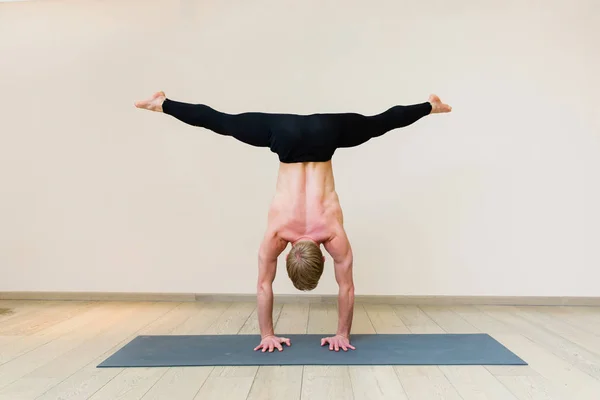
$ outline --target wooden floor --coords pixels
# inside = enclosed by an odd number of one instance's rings
[[[258,333],[255,304],[245,303],[56,302],[0,301],[0,400],[37,399],[168,399],[216,399],[220,400],[255,399],[411,399],[485,400],[537,399],[600,400],[600,308],[574,307],[524,307],[476,306],[433,307],[357,304],[355,314],[353,333],[455,333],[486,332],[530,363],[524,367],[445,366],[419,367],[316,367],[312,366],[272,367],[217,367],[97,369],[96,365],[136,336],[142,334],[239,334]],[[286,304],[275,307],[276,332],[331,334],[336,327],[336,309],[334,304]]]

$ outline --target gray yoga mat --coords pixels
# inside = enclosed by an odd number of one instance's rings
[[[352,334],[351,341],[357,350],[341,351],[337,352],[329,350],[328,346],[320,347],[320,340],[325,335],[280,335],[291,339],[291,347],[285,346],[282,352],[276,350],[272,353],[252,350],[260,343],[260,337],[256,335],[174,335],[138,336],[100,364],[97,368],[120,367],[161,367],[194,366],[328,365],[528,365],[524,361],[487,334]]]

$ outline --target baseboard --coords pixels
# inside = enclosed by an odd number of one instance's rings
[[[367,304],[421,305],[505,305],[528,305],[551,306],[600,306],[600,297],[551,297],[517,296],[417,296],[407,295],[403,296],[397,295],[356,295],[354,300],[358,303]],[[275,301],[281,303],[334,303],[338,301],[336,295],[315,295],[306,294],[302,295],[275,295]],[[224,294],[214,294],[204,295],[199,294],[195,295],[196,301],[251,302],[256,300],[256,296],[243,294],[238,295]]]
[[[0,300],[23,300],[64,301],[129,301],[176,302],[195,301],[195,294],[177,293],[147,293],[143,292],[137,293],[131,292],[30,292],[24,291],[22,292],[0,292]]]
[[[527,305],[550,306],[600,306],[600,297],[530,296],[443,296],[427,295],[423,296],[401,295],[356,295],[355,302],[366,304],[436,305]],[[112,292],[0,292],[0,300],[85,301],[118,301],[189,302],[193,301],[204,302],[256,302],[256,296],[252,294],[205,294],[183,293],[134,293]],[[325,295],[303,294],[299,295],[283,294],[274,296],[277,303],[335,303],[338,297],[334,295]]]

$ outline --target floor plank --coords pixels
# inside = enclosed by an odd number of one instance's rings
[[[125,326],[121,325],[113,334],[120,331],[126,335],[118,336],[111,348],[95,358],[84,367],[73,374],[67,377],[57,385],[53,387],[38,398],[42,400],[61,399],[87,399],[125,370],[118,368],[99,369],[95,367],[139,334],[170,334],[176,328],[196,313],[200,305],[196,303],[183,303],[166,312],[154,319],[150,315],[147,320],[132,324],[128,322]],[[123,339],[118,341],[118,337]],[[194,392],[199,388],[199,385]]]
[[[600,355],[596,354],[577,344],[572,341],[566,339],[558,334],[546,323],[540,324],[519,316],[519,310],[514,307],[500,306],[479,306],[478,308],[487,315],[505,324],[510,332],[517,332],[530,339],[544,348],[597,379],[600,379]]]
[[[550,307],[536,308],[539,310],[543,310],[544,313],[555,315],[562,320],[579,328],[600,337],[600,307],[568,307]]]
[[[156,319],[158,313],[163,313],[168,308],[172,308],[173,304],[165,304],[162,309],[159,305],[140,305],[126,308],[119,312],[114,309],[112,314],[106,315],[101,314],[76,330],[72,331],[46,343],[39,347],[0,366],[0,396],[9,396],[19,393],[19,388],[24,385],[32,386],[30,380],[42,380],[48,383],[48,379],[58,379],[62,374],[70,372],[73,368],[77,369],[81,367],[81,359],[85,355],[89,339],[98,338],[102,341],[109,340],[103,336],[112,326],[125,324],[125,321],[132,323],[144,318],[147,314]],[[116,331],[121,332],[126,328],[118,326]],[[142,308],[146,307],[146,314]]]
[[[58,312],[62,309],[69,308],[69,304],[65,304],[64,302],[29,302],[21,304],[17,303],[12,307],[8,308],[14,311],[10,314],[6,315],[0,320],[2,323],[0,326],[0,335],[5,336],[9,336],[16,335],[15,331],[17,331],[19,327],[28,325],[35,321],[42,321],[51,315]],[[39,317],[43,314],[43,318]]]
[[[182,303],[120,302],[14,302],[13,323],[0,338],[0,400],[101,399],[240,399],[438,399],[455,400],[484,399],[533,400],[566,399],[597,400],[600,389],[598,374],[600,337],[587,326],[600,320],[600,309],[568,307],[455,306],[447,307],[356,304],[352,333],[460,333],[487,332],[528,362],[529,366],[305,366],[145,368],[95,368],[98,364],[139,334],[259,334],[255,303],[186,302]],[[324,336],[334,334],[337,327],[337,306],[333,303],[275,305],[273,318],[277,334],[316,333]]]
[[[36,358],[35,364],[30,361],[30,366],[34,368],[20,379],[5,387],[0,393],[0,398],[35,398],[42,395],[53,387],[59,384],[67,377],[82,369],[92,360],[112,347],[128,334],[156,319],[176,306],[176,304],[149,304],[132,304],[127,307],[118,308],[113,305],[112,311],[108,307],[104,310],[113,312],[107,315],[97,314],[94,323],[74,333],[85,340],[76,340],[68,336],[58,339],[69,341],[76,344],[68,349],[58,356],[40,364],[44,357]],[[9,366],[15,364],[9,362]],[[32,352],[35,356],[37,352]]]
[[[197,393],[195,399],[209,400],[212,399],[220,399],[234,400],[247,398],[258,369],[256,366],[222,367],[217,366],[213,368],[208,377]],[[207,334],[238,334],[242,328],[246,323],[256,307],[256,303],[233,303],[202,333]]]
[[[453,386],[437,366],[395,366],[394,369],[407,395],[410,400],[431,399],[457,400],[462,398]],[[411,333],[445,333],[444,329],[430,316],[421,309],[415,306],[393,306],[395,312],[403,321],[409,329]],[[444,311],[444,313],[451,313],[451,311]],[[442,320],[447,319],[443,316]]]
[[[493,334],[492,336],[501,343],[506,346],[526,360],[531,368],[546,380],[546,382],[551,382],[552,389],[560,394],[565,394],[569,399],[586,400],[597,400],[600,392],[600,381],[592,377],[556,355],[531,340],[516,333],[510,334]]]
[[[482,399],[491,400],[515,400],[516,398],[501,382],[486,369],[481,366],[439,366],[440,369],[459,394],[465,400],[478,400]]]
[[[248,400],[288,400],[300,399],[301,393],[303,366],[264,366],[259,368],[250,392],[248,396]]]
[[[353,393],[356,400],[361,399],[399,399],[397,400],[407,399],[406,394],[398,377],[395,370],[392,366],[349,366],[349,370]],[[375,334],[376,331],[363,305],[359,304],[355,307],[352,332],[356,334]],[[356,351],[361,351],[358,347]]]
[[[411,331],[398,316],[395,312],[392,306],[384,304],[365,304],[364,307],[377,333],[384,334],[393,334],[408,333]]]
[[[70,332],[81,329],[94,323],[99,319],[104,318],[110,314],[111,310],[105,307],[96,306],[68,319],[28,336],[11,336],[2,338],[13,338],[13,340],[7,340],[6,345],[0,346],[0,365],[4,364],[52,341]],[[39,315],[38,318],[45,319],[45,315]]]
[[[122,370],[98,390],[91,398],[92,400],[113,398],[118,399],[138,399],[148,394],[155,386],[164,387],[163,379],[168,379],[172,376],[165,378],[169,368],[128,368]],[[190,332],[182,332],[182,326],[185,329],[193,329],[189,321],[199,314],[205,316],[199,325],[204,328],[207,325],[211,325],[227,306],[223,304],[218,304],[208,303],[203,305],[195,305],[176,314],[169,312],[168,315],[178,321],[183,320],[181,324],[177,326],[173,326],[165,332],[160,332],[164,334],[186,334]],[[157,330],[165,330],[164,320],[159,322],[154,327],[143,329],[139,329],[133,336],[140,334],[157,334]],[[199,389],[201,382],[192,389]],[[193,311],[189,316],[186,311]],[[208,317],[213,316],[213,321]],[[205,368],[207,373],[210,368]],[[188,316],[183,318],[181,314]]]
[[[302,366],[261,366],[258,370],[248,396],[249,400],[289,400],[300,399],[304,367]],[[301,304],[289,304],[275,305],[273,315],[274,327],[276,335],[283,336],[291,334],[300,334],[306,332],[308,323],[309,307],[309,303]],[[241,332],[248,328],[248,325],[255,326],[251,319],[257,315],[254,313],[244,326]],[[259,332],[257,325],[256,332]]]
[[[90,400],[132,400],[142,398],[160,378],[164,376],[168,368],[136,368],[134,369],[127,369],[117,375],[91,397]]]
[[[439,326],[435,321],[418,307],[416,306],[404,306],[395,305],[392,308],[396,314],[409,330],[412,333],[420,333],[424,334],[435,333],[445,333],[444,329]]]
[[[497,379],[516,397],[520,400],[569,400],[570,398],[568,392],[542,376],[530,376],[514,375],[510,376],[507,375],[503,376],[498,376]]]
[[[312,400],[328,399],[335,400],[353,399],[352,383],[348,366],[304,366],[301,399]],[[334,304],[311,304],[309,313],[307,333],[312,334],[319,334],[324,336],[330,336],[336,334],[337,324],[337,306]],[[321,343],[315,343],[318,347]]]
[[[599,336],[584,329],[579,328],[578,326],[571,323],[570,320],[563,320],[548,312],[544,308],[536,307],[517,307],[519,308],[513,309],[518,316],[545,328],[550,331],[600,356],[600,345]]]
[[[148,392],[146,392],[142,398],[144,400],[156,400],[173,399],[190,400],[194,398],[203,384],[210,375],[211,369],[202,367],[174,367],[167,370],[155,383]]]
[[[44,318],[38,318],[38,313],[28,314],[28,318],[26,318],[18,324],[14,324],[14,319],[8,324],[0,324],[0,335],[10,335],[27,336],[39,332],[52,326],[68,320],[95,307],[95,304],[91,302],[61,302],[47,309],[42,309],[39,311],[44,313]]]
[[[460,400],[462,398],[441,370],[436,366],[394,366],[395,370],[404,389],[407,395],[410,400],[419,400],[423,399],[432,400]]]
[[[260,335],[260,330],[258,318],[257,310],[256,307],[250,316],[239,331],[239,334],[245,334]],[[273,325],[276,326],[283,307],[282,305],[277,305],[277,304],[273,306],[273,312],[272,317]]]
[[[303,303],[299,304],[283,304],[279,317],[276,322],[274,322],[276,334],[281,336],[287,334],[299,334],[308,332],[307,331],[310,307],[309,303]]]
[[[436,306],[420,306],[420,309],[429,317],[441,328],[446,332],[455,334],[462,333],[480,333],[481,331],[475,327],[457,313],[450,307]]]

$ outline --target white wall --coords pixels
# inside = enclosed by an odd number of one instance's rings
[[[454,107],[452,115],[431,117],[355,149],[338,151],[334,159],[335,174],[355,255],[357,294],[438,295],[600,296],[600,118],[598,97],[600,62],[600,4],[596,1],[466,1],[301,1],[282,0],[237,1],[48,0],[0,5],[0,291],[82,291],[254,293],[257,253],[276,179],[278,161],[267,149],[254,149],[164,116],[134,109],[132,102],[161,89],[176,100],[207,103],[224,111],[345,112],[377,113],[394,104],[422,102],[435,92]],[[275,288],[278,293],[295,293],[282,264]],[[316,293],[336,293],[335,281],[330,267]]]

